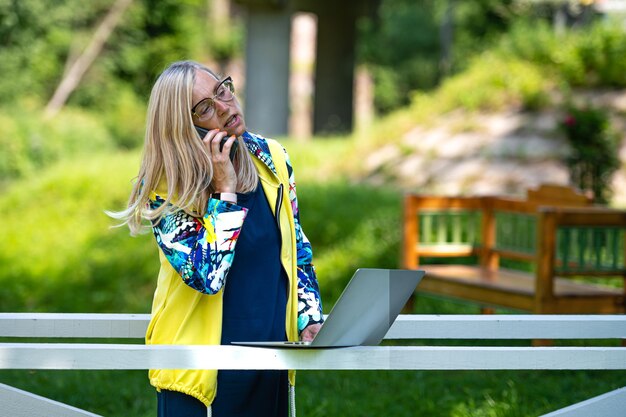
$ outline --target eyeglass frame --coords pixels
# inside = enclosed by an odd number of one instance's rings
[[[214,95],[211,97],[206,97],[201,100],[192,107],[191,111],[192,115],[199,119],[203,116],[199,114],[195,110],[198,106],[207,100],[211,100],[213,103],[217,100],[223,103],[232,101],[234,97],[235,91],[234,84],[231,76],[228,76],[219,82],[214,90]],[[219,89],[225,84],[232,96],[226,100],[222,100],[217,97]]]

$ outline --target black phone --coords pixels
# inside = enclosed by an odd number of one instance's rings
[[[202,127],[194,125],[195,128],[201,140],[202,139],[203,139],[209,131],[209,130],[206,129]],[[238,143],[236,139],[232,146],[229,154],[230,160],[233,161],[236,154],[236,149],[237,151]],[[223,146],[230,136],[226,136],[221,140],[220,145],[220,153],[223,149]]]

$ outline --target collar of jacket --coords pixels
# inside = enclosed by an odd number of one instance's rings
[[[263,137],[247,131],[245,131],[242,136],[245,144],[249,151],[254,155],[277,177],[278,175],[272,158],[267,140]]]

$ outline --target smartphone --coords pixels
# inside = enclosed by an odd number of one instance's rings
[[[209,130],[206,129],[202,127],[194,125],[195,128],[201,140],[202,139],[203,139],[209,131]],[[235,156],[238,145],[238,143],[236,139],[235,141],[232,145],[229,155],[231,161],[233,161]],[[223,147],[225,143],[229,138],[231,136],[226,136],[221,140],[220,145],[220,153],[223,149]]]

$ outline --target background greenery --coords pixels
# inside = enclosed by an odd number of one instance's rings
[[[148,313],[158,267],[156,248],[150,233],[133,239],[103,212],[123,208],[139,164],[146,99],[155,75],[172,59],[223,60],[240,55],[242,27],[236,19],[228,39],[212,37],[206,21],[209,3],[201,0],[136,0],[65,108],[54,119],[43,118],[43,108],[71,59],[83,48],[94,26],[113,3],[109,0],[58,0],[54,2],[0,0],[0,97],[0,206],[2,234],[0,241],[0,307],[1,311]],[[428,125],[439,115],[460,107],[469,111],[498,111],[512,106],[532,112],[556,107],[580,88],[623,88],[625,38],[622,29],[604,23],[558,36],[549,24],[551,5],[528,9],[526,2],[489,0],[455,3],[455,40],[449,73],[440,71],[438,30],[445,13],[445,2],[424,0],[418,8],[411,0],[383,0],[378,18],[364,19],[359,26],[359,60],[375,74],[377,111],[385,113],[366,134],[303,143],[283,138],[295,165],[303,226],[313,245],[326,313],[357,267],[398,267],[402,194],[391,184],[379,188],[363,182],[363,158],[380,144],[390,142],[418,124]],[[305,415],[495,417],[535,416],[624,385],[625,372],[552,371],[436,372],[341,372],[299,372],[299,412]],[[0,381],[107,416],[155,416],[154,394],[143,371],[15,371],[0,371]],[[416,305],[415,313],[440,314],[479,313],[476,305],[422,295]],[[481,344],[477,341],[416,341],[412,344]]]

